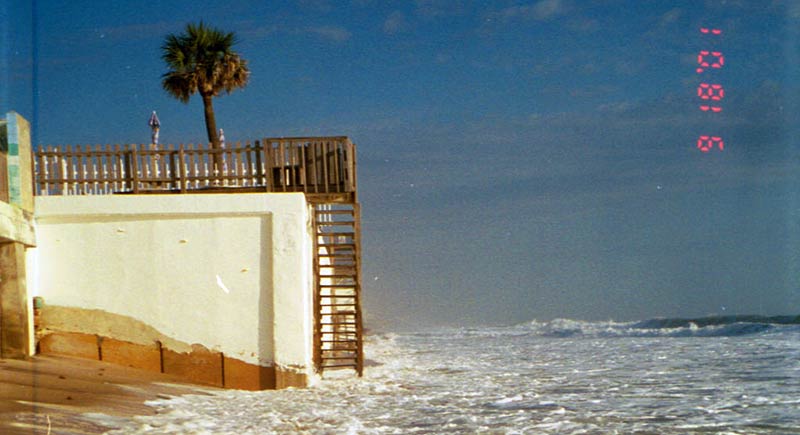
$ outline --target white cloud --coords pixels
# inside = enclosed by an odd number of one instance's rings
[[[159,21],[151,23],[140,23],[98,28],[94,30],[94,34],[100,38],[108,38],[116,40],[148,39],[153,37],[162,38],[169,33],[182,33],[185,29],[186,23],[180,22]],[[231,30],[224,29],[226,32]]]
[[[315,34],[323,38],[336,42],[343,42],[348,40],[352,35],[348,30],[342,27],[338,26],[321,26],[319,27],[313,27],[305,29],[310,33]]]
[[[427,17],[432,17],[454,15],[458,15],[464,13],[466,9],[466,0],[416,0],[418,14]]]
[[[676,22],[683,16],[683,11],[679,8],[674,8],[661,15],[658,23],[658,27],[662,28],[667,27]]]
[[[387,18],[384,22],[383,29],[384,33],[389,34],[395,34],[403,31],[408,28],[408,24],[405,18],[405,15],[400,11],[393,11]]]
[[[535,18],[541,20],[549,19],[564,13],[566,8],[564,2],[561,0],[543,0],[533,5],[533,13]]]
[[[497,15],[500,19],[507,20],[523,19],[548,20],[556,17],[565,14],[568,9],[565,0],[541,0],[535,3],[527,5],[512,6],[499,11]]]
[[[301,8],[324,13],[330,12],[333,8],[329,0],[297,0],[297,3]]]

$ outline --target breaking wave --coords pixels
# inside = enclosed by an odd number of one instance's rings
[[[593,322],[565,319],[556,319],[548,322],[534,321],[517,326],[516,331],[538,336],[559,338],[578,337],[729,337],[780,332],[800,332],[800,316],[769,316],[747,315],[731,315],[729,316],[712,316],[697,318],[660,318],[631,322],[617,322],[613,321]]]

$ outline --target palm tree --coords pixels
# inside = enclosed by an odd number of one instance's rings
[[[162,86],[169,94],[187,104],[192,94],[199,93],[203,101],[207,135],[213,149],[220,149],[220,142],[217,131],[212,99],[222,92],[231,93],[234,89],[246,86],[250,73],[247,67],[247,61],[241,58],[231,47],[238,41],[233,33],[226,33],[218,29],[206,26],[202,21],[198,24],[187,24],[185,32],[179,35],[171,34],[167,36],[162,47],[162,57],[170,70],[162,76]]]

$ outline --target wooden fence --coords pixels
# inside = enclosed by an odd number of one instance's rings
[[[92,195],[122,193],[186,193],[191,191],[224,190],[228,189],[276,192],[301,192],[317,194],[354,193],[356,188],[355,167],[355,145],[346,137],[313,137],[309,138],[270,138],[244,143],[230,143],[222,149],[213,149],[208,145],[150,145],[40,146],[34,157],[34,190],[36,195]]]

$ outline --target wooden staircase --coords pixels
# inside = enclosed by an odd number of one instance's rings
[[[314,267],[316,284],[315,301],[315,363],[318,372],[322,373],[326,370],[353,368],[360,377],[363,373],[363,354],[362,343],[363,337],[362,314],[360,302],[361,283],[360,270],[360,212],[358,203],[326,203],[314,205],[315,254]]]

